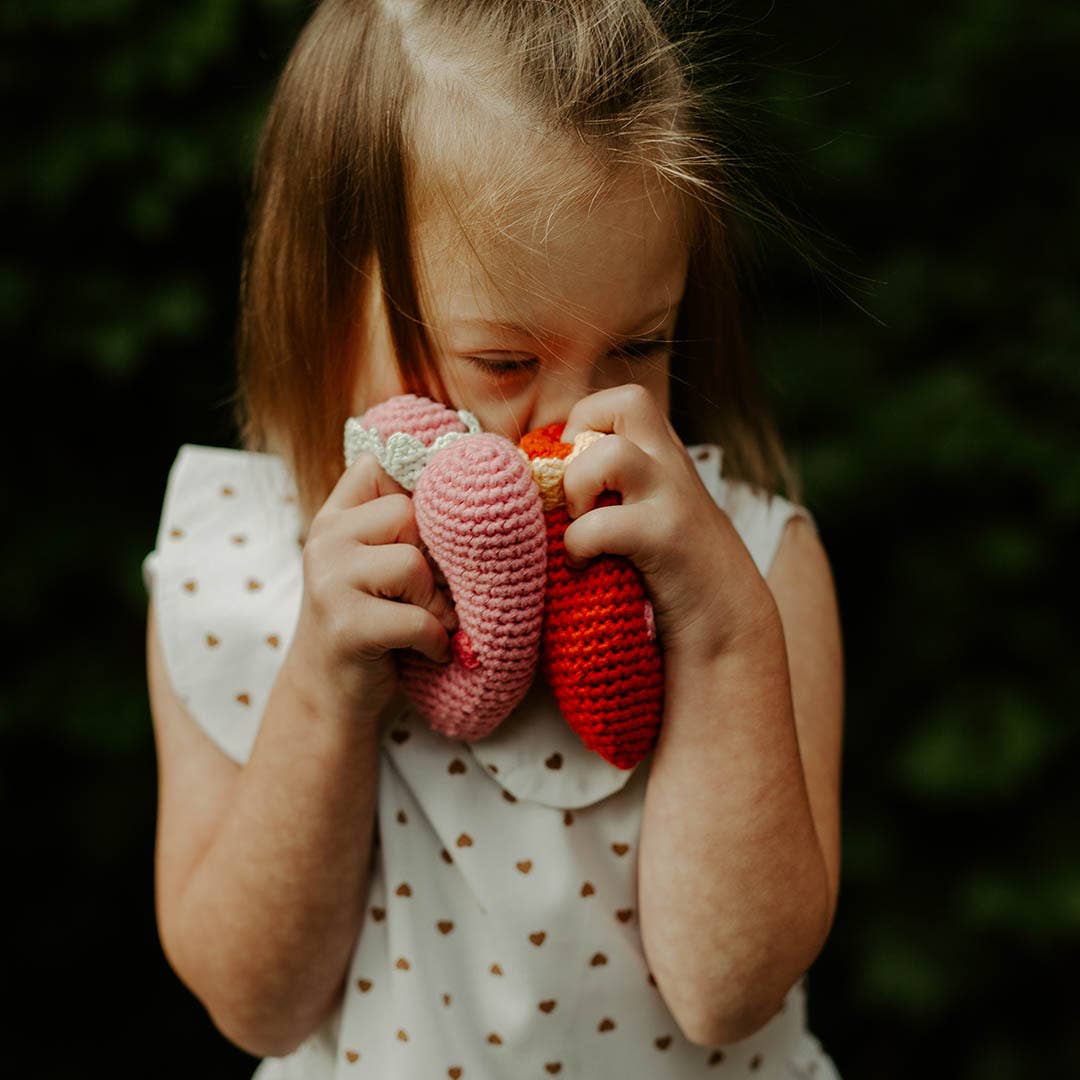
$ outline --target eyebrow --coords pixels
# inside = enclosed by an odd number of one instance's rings
[[[454,326],[477,327],[505,332],[517,336],[538,339],[537,330],[524,324],[479,318],[450,319]],[[652,328],[658,323],[666,320],[672,312],[678,308],[683,298],[681,296],[673,302],[655,311],[640,321],[642,326]],[[615,336],[633,339],[644,333],[656,333],[655,328]],[[551,337],[559,335],[545,335]]]

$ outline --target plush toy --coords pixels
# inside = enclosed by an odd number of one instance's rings
[[[453,660],[440,665],[409,649],[396,654],[403,687],[432,728],[452,738],[473,741],[491,733],[525,696],[539,663],[565,719],[587,747],[621,769],[632,768],[655,744],[662,713],[663,671],[652,615],[640,574],[627,558],[602,554],[580,570],[566,565],[563,535],[568,524],[561,478],[568,462],[601,433],[585,432],[572,444],[561,443],[562,423],[528,433],[518,446],[496,434],[482,432],[475,417],[410,393],[392,398],[345,422],[345,461],[350,466],[361,452],[371,451],[385,470],[413,494],[420,542],[446,579],[460,623],[451,640]],[[603,492],[598,505],[620,501],[618,493]]]
[[[563,536],[570,522],[561,483],[566,464],[588,444],[603,436],[596,432],[584,432],[571,444],[559,441],[566,424],[558,423],[528,433],[518,446],[528,455],[543,498],[547,531],[547,565],[541,662],[543,673],[565,719],[586,746],[620,768],[632,768],[654,746],[661,722],[664,679],[661,654],[656,638],[652,607],[647,597],[641,575],[629,558],[600,554],[581,569],[567,566]],[[599,507],[622,501],[618,492],[604,491],[595,502]]]

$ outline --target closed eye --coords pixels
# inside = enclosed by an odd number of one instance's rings
[[[616,355],[632,361],[639,361],[666,351],[673,342],[669,339],[643,339],[628,342],[615,351]]]
[[[484,371],[497,377],[509,377],[533,371],[539,366],[539,360],[536,356],[508,353],[500,353],[492,355],[468,355],[466,359]],[[640,362],[665,351],[673,344],[669,338],[630,340],[613,351],[613,355],[630,362]]]

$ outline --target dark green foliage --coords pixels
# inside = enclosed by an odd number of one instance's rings
[[[1076,270],[1080,162],[1071,129],[1080,8],[1046,2],[952,0],[938,5],[736,5],[741,18],[758,17],[748,93],[757,102],[758,135],[790,156],[761,176],[776,197],[847,247],[820,241],[819,254],[837,262],[826,278],[788,245],[764,233],[751,310],[753,343],[833,566],[844,624],[847,674],[843,885],[835,930],[811,975],[811,1025],[847,1077],[957,1076],[973,1080],[1080,1075],[1070,987],[1080,946],[1076,704],[1080,694],[1072,558],[1080,538],[1080,292]],[[229,410],[242,215],[254,136],[274,81],[310,5],[292,0],[199,0],[181,5],[129,0],[6,1],[0,9],[7,136],[0,183],[7,213],[0,277],[0,319],[9,351],[9,426],[32,409],[40,432],[8,459],[10,524],[0,567],[9,668],[0,702],[14,980],[29,1010],[14,1052],[20,1075],[67,1076],[106,1062],[115,1075],[248,1077],[254,1062],[226,1042],[163,961],[153,924],[154,753],[145,686],[145,601],[138,564],[153,544],[167,470],[181,442],[234,445]]]

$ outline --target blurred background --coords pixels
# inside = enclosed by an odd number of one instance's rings
[[[1080,942],[1076,703],[1080,698],[1072,562],[1080,541],[1080,157],[1073,128],[1080,7],[1038,0],[938,0],[934,4],[734,4],[755,48],[747,89],[763,138],[781,152],[767,182],[838,243],[826,249],[848,276],[840,291],[779,237],[762,236],[751,339],[834,569],[845,633],[847,677],[843,880],[835,930],[810,976],[810,1024],[846,1078],[1080,1076],[1080,1036],[1072,987]],[[0,170],[6,219],[0,290],[12,422],[25,407],[47,431],[9,461],[2,584],[6,671],[0,696],[1,769],[9,924],[6,947],[17,1005],[4,1059],[35,1078],[108,1071],[117,1076],[248,1078],[256,1061],[227,1042],[166,964],[156,935],[153,896],[156,766],[145,678],[145,605],[139,562],[154,545],[167,473],[181,443],[235,446],[229,411],[241,230],[253,141],[274,83],[310,5],[292,0],[7,0],[0,6],[7,137]]]

